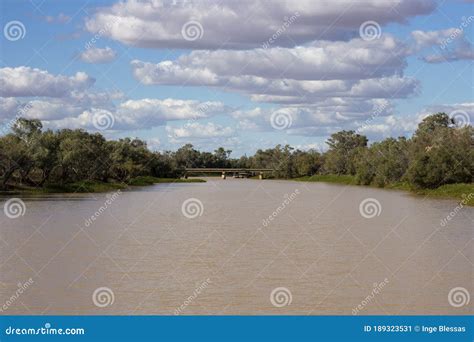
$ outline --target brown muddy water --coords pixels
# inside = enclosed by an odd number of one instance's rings
[[[323,315],[340,314],[472,314],[474,246],[473,232],[474,208],[461,206],[454,200],[425,199],[402,192],[350,186],[287,181],[208,178],[208,183],[162,184],[109,194],[74,194],[21,197],[22,201],[0,198],[0,293],[0,314],[212,314],[278,314]]]

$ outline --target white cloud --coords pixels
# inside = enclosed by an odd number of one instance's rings
[[[156,64],[148,63],[135,60],[131,62],[134,74],[139,80],[146,84],[193,84],[214,85],[228,82],[230,78],[242,75],[258,77],[266,79],[284,78],[298,80],[354,80],[389,76],[401,73],[406,65],[404,58],[408,48],[402,43],[391,36],[387,35],[376,41],[367,41],[360,39],[355,39],[345,42],[317,41],[308,46],[302,46],[291,48],[277,48],[265,49],[261,48],[242,51],[225,50],[209,51],[194,51],[187,55],[183,55],[174,61],[166,61]]]
[[[242,111],[235,111],[231,114],[238,122],[238,127],[243,130],[270,131],[274,131],[275,121],[277,116],[289,123],[284,127],[284,131],[291,135],[320,136],[326,136],[336,129],[342,129],[345,127],[354,127],[355,123],[359,121],[363,121],[369,118],[389,115],[394,112],[392,104],[388,101],[384,99],[365,100],[353,99],[331,98],[318,102],[311,106],[304,106],[282,107],[274,109],[265,109],[258,107],[250,110]]]
[[[238,50],[194,51],[173,61],[168,60],[156,64],[137,60],[131,62],[133,73],[136,79],[146,85],[175,85],[216,87],[223,90],[248,94],[253,101],[295,104],[307,104],[329,97],[388,98],[404,98],[416,93],[419,87],[418,80],[403,76],[403,71],[407,64],[406,57],[410,53],[410,48],[388,34],[375,41],[366,41],[357,38],[346,42],[317,41],[307,46],[288,48],[257,49],[242,51]]]
[[[467,21],[462,23],[459,28],[451,28],[443,30],[433,31],[416,31],[412,32],[412,36],[415,42],[415,50],[420,51],[428,50],[430,54],[425,54],[421,59],[428,63],[433,63],[452,62],[462,60],[474,60],[474,48],[471,42],[467,40],[463,32],[469,23]],[[469,16],[470,22],[474,21],[474,16]]]
[[[176,120],[190,120],[194,121],[202,118],[206,118],[227,112],[230,109],[220,102],[201,102],[193,100],[162,99],[146,99],[130,100],[120,103],[116,107],[104,108],[91,107],[75,113],[64,111],[62,117],[53,117],[50,115],[45,119],[50,126],[57,128],[83,128],[95,130],[94,124],[94,118],[103,115],[113,118],[114,123],[110,130],[117,130],[148,129],[154,127],[164,125],[166,122]],[[32,117],[35,112],[33,111],[27,115]],[[54,103],[48,104],[54,109]],[[54,114],[54,110],[50,111]]]
[[[69,16],[63,13],[58,14],[60,15],[54,16],[45,16],[44,19],[47,23],[59,23],[64,24],[69,22],[72,18]]]
[[[291,46],[305,43],[318,39],[340,40],[356,36],[362,23],[369,20],[375,20],[381,25],[395,22],[403,23],[413,16],[431,13],[437,5],[434,0],[404,0],[392,1],[366,0],[354,2],[349,0],[327,1],[301,0],[286,0],[271,2],[248,0],[222,2],[217,0],[203,1],[190,1],[182,6],[173,6],[172,0],[150,0],[142,1],[128,0],[116,3],[108,7],[100,8],[93,16],[86,19],[86,29],[93,34],[102,31],[109,37],[128,45],[157,48],[188,48],[211,49],[222,48],[243,49],[261,46],[281,28],[287,18],[297,14],[298,16],[272,44],[282,46]],[[197,21],[202,28],[198,39],[192,41],[184,39],[181,32],[184,25],[190,21]]]
[[[175,127],[167,126],[166,129],[168,136],[171,140],[188,139],[208,139],[213,138],[232,137],[235,133],[234,129],[230,127],[226,127],[210,122],[205,124],[201,124],[196,122],[192,122],[185,125],[181,127]]]
[[[15,67],[16,68],[8,67],[0,68],[0,96],[5,97],[31,97],[35,96],[62,97],[68,96],[72,91],[82,91],[90,87],[94,84],[95,80],[83,72],[78,72],[73,76],[53,75],[46,71],[25,66]]]
[[[107,63],[113,61],[116,57],[116,52],[112,49],[109,47],[101,48],[91,47],[80,54],[80,59],[85,62],[88,63]]]

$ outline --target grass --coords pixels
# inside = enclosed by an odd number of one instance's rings
[[[450,198],[459,200],[465,205],[474,206],[474,183],[469,183],[447,184],[434,189],[413,189],[407,182],[399,182],[387,185],[383,188],[389,189],[410,191],[412,194],[434,198]],[[311,176],[308,176],[292,179],[297,181],[318,182],[336,183],[350,185],[358,185],[354,176],[346,175],[315,175]]]
[[[165,178],[158,178],[150,176],[141,176],[131,179],[128,183],[129,185],[136,186],[142,186],[151,185],[159,183],[199,183],[206,182],[205,180],[194,178],[187,179]]]
[[[205,182],[205,180],[199,179],[184,179],[164,178],[160,178],[145,176],[141,177],[137,177],[129,181],[128,183],[112,182],[82,181],[73,183],[63,184],[47,184],[43,187],[16,186],[10,190],[4,191],[0,191],[0,194],[10,195],[17,194],[31,194],[54,193],[93,193],[114,191],[121,189],[125,189],[129,186],[143,186],[152,185],[158,183],[188,183]]]
[[[328,174],[330,175],[320,175],[306,176],[293,179],[294,180],[298,181],[317,182],[321,182],[334,183],[352,185],[357,185],[356,181],[354,176],[348,175],[332,175]]]
[[[455,198],[461,201],[465,205],[474,206],[474,184],[472,183],[468,184],[464,183],[458,183],[456,184],[447,184],[439,187],[435,189],[429,189],[413,190],[413,192],[419,195],[438,198]]]

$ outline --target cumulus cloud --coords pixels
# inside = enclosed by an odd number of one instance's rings
[[[474,60],[474,47],[471,42],[467,40],[464,34],[464,29],[474,21],[474,16],[471,16],[464,20],[458,28],[449,28],[444,30],[432,31],[413,31],[411,35],[414,40],[414,49],[417,51],[429,51],[429,53],[422,56],[422,60],[428,63],[433,63],[452,62],[462,60]]]
[[[113,127],[107,127],[111,130],[116,130],[147,129],[166,124],[166,122],[174,120],[196,120],[209,117],[226,112],[230,109],[221,102],[203,102],[192,100],[188,100],[166,99],[165,100],[144,98],[146,99],[128,100],[119,104],[115,107],[111,108],[101,108],[93,107],[83,110],[79,113],[64,113],[63,118],[50,116],[46,123],[53,127],[58,128],[70,127],[75,128],[83,128],[95,130],[94,122],[101,116],[109,118],[114,122]]]
[[[85,62],[88,63],[107,63],[113,61],[116,57],[116,53],[111,47],[99,48],[93,47],[86,50],[80,54],[80,59]]]
[[[244,49],[260,46],[280,30],[290,17],[298,15],[272,44],[282,46],[291,46],[298,45],[318,39],[343,40],[357,35],[361,23],[370,20],[375,20],[381,25],[395,22],[404,23],[411,17],[430,13],[437,7],[434,0],[406,0],[390,1],[364,0],[355,2],[350,0],[326,1],[300,0],[301,1],[286,0],[271,2],[247,0],[239,1],[190,1],[180,7],[170,0],[148,0],[144,1],[129,0],[116,3],[108,7],[101,8],[92,16],[86,19],[86,29],[92,33],[97,33],[107,27],[105,34],[110,38],[128,45],[152,48],[188,48],[211,49],[221,48]],[[194,27],[198,30],[198,39],[184,39],[182,34],[183,26],[190,21],[200,23]]]
[[[72,76],[54,75],[46,71],[27,67],[7,68],[0,68],[0,117],[2,121],[14,119],[19,116],[32,119],[39,119],[45,122],[46,126],[54,128],[83,128],[95,130],[94,121],[96,117],[104,116],[113,118],[114,123],[113,130],[145,129],[163,125],[168,121],[175,120],[197,120],[228,112],[232,110],[221,102],[215,101],[207,101],[147,98],[130,100],[125,100],[122,92],[93,91],[89,89],[95,80],[81,71]]]
[[[226,127],[210,122],[203,124],[196,122],[192,122],[180,127],[175,127],[167,126],[166,130],[170,139],[170,140],[191,139],[206,139],[228,137],[232,137],[235,133],[234,129],[230,127]]]
[[[317,41],[308,46],[301,46],[293,48],[275,48],[267,49],[261,48],[242,51],[223,50],[211,51],[194,51],[187,55],[183,55],[174,61],[164,61],[157,64],[147,63],[135,60],[131,63],[135,76],[145,84],[166,84],[171,82],[176,83],[214,85],[241,74],[268,79],[281,78],[282,73],[285,78],[299,80],[313,80],[317,79],[334,80],[348,80],[381,77],[401,73],[406,65],[404,58],[407,48],[401,42],[387,35],[376,41],[366,41],[359,38],[344,42]]]
[[[244,130],[267,131],[275,131],[275,126],[278,127],[278,119],[282,123],[285,133],[292,135],[317,136],[325,136],[335,128],[354,127],[356,123],[370,118],[389,115],[394,112],[393,105],[388,101],[384,99],[365,100],[353,99],[332,98],[323,100],[310,106],[301,106],[283,107],[271,109],[265,109],[258,107],[248,110],[240,110],[232,112],[233,118],[237,120],[239,128]]]
[[[34,96],[63,97],[68,95],[74,91],[82,91],[90,87],[94,84],[95,80],[83,72],[78,72],[73,76],[53,75],[44,70],[23,66],[18,67],[8,67],[0,68],[0,96],[5,97],[30,97]]]

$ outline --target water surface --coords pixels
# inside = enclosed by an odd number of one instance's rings
[[[449,293],[453,288],[461,287],[473,294],[473,207],[456,208],[458,203],[452,200],[425,199],[404,192],[319,183],[301,183],[288,181],[230,179],[209,179],[207,183],[161,184],[113,194],[72,194],[22,197],[26,207],[25,215],[15,219],[0,214],[0,308],[5,303],[3,314],[473,314],[473,301],[458,308],[450,304]],[[361,215],[359,204],[367,198],[377,200],[381,207],[374,206],[375,216],[370,219]],[[98,288],[107,287],[114,295],[103,296],[97,307],[92,296]],[[33,282],[17,296],[18,283]],[[445,226],[440,223],[451,212],[457,212]],[[191,203],[183,215],[182,203]],[[374,212],[363,212],[369,218]],[[6,199],[0,200],[2,208]]]

